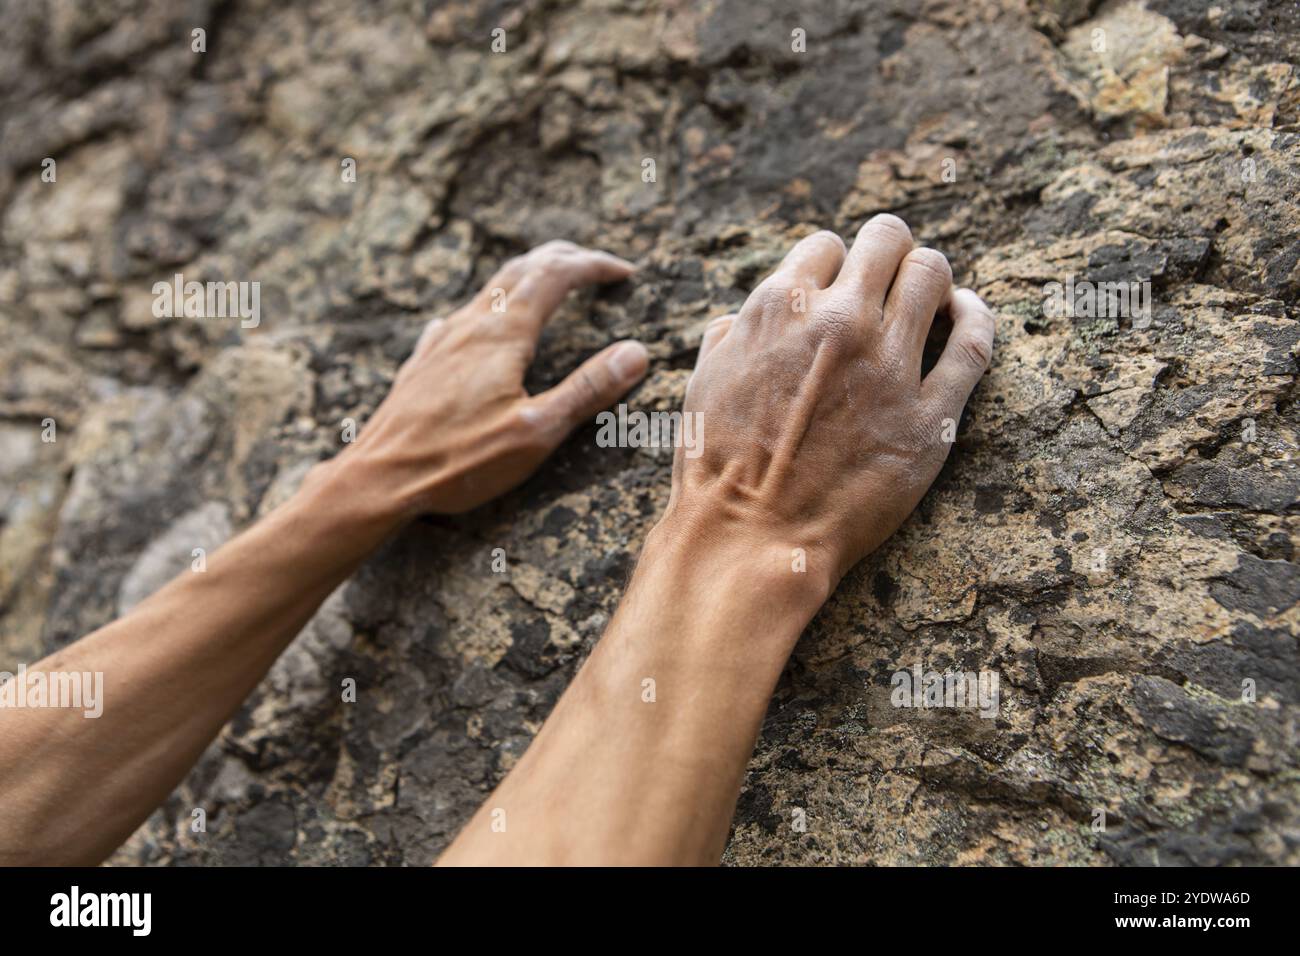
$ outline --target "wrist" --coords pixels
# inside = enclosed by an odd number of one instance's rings
[[[835,562],[827,560],[817,542],[767,533],[738,518],[720,513],[689,509],[679,505],[671,508],[648,534],[644,551],[655,562],[668,563],[690,570],[703,581],[725,583],[755,597],[760,605],[775,605],[785,609],[785,614],[808,623],[833,592],[839,580]]]
[[[721,780],[723,791],[737,785],[777,683],[797,640],[824,600],[830,586],[816,577],[791,568],[788,548],[750,535],[722,533],[717,525],[697,522],[676,509],[651,529],[630,583],[613,621],[569,691],[591,704],[584,712],[603,735],[644,733],[635,748],[653,763],[688,769],[695,791],[701,778]],[[645,703],[658,700],[672,706],[648,708]]]
[[[288,510],[296,516],[312,515],[330,525],[332,539],[343,549],[367,553],[406,523],[410,515],[388,491],[382,476],[375,473],[365,458],[345,453],[312,467],[288,505]]]
[[[771,541],[677,511],[663,518],[648,535],[628,592],[628,602],[664,608],[665,626],[661,628],[663,641],[682,641],[681,652],[712,660],[730,656],[730,647],[738,642],[746,649],[746,659],[761,667],[765,662],[776,666],[777,674],[805,628],[833,590],[834,582],[810,569],[786,543]]]

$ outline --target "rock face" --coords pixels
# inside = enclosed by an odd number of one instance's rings
[[[1300,337],[1300,16],[1294,3],[959,0],[781,3],[770,0],[250,2],[36,0],[8,13],[0,37],[0,669],[13,668],[100,626],[289,494],[308,466],[338,450],[343,419],[365,421],[426,320],[459,304],[502,258],[555,236],[598,245],[644,262],[636,282],[569,306],[547,330],[531,385],[547,386],[596,348],[625,335],[649,342],[655,363],[633,407],[675,408],[706,320],[734,308],[794,239],[821,225],[850,235],[870,213],[896,211],[1000,312],[998,353],[964,420],[946,470],[901,533],[851,574],[802,639],[774,700],[738,806],[726,863],[1300,863],[1300,614],[1297,342]],[[593,425],[518,492],[470,517],[419,521],[333,595],[177,792],[114,858],[118,864],[428,864],[526,746],[614,609],[642,537],[667,499],[669,464],[659,450],[598,449]],[[180,272],[188,279],[260,281],[261,324],[154,316],[152,284]],[[998,714],[891,707],[891,675],[914,666],[998,674]],[[1050,308],[1050,284],[1137,283],[1151,303],[1116,316]],[[207,833],[191,832],[192,809],[207,811]],[[357,681],[357,702],[340,700],[344,678]]]

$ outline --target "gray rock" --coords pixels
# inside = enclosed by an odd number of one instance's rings
[[[0,55],[0,667],[37,657],[99,627],[188,565],[191,548],[234,532],[288,496],[311,464],[338,450],[341,419],[366,420],[426,321],[459,305],[505,258],[549,237],[588,241],[641,261],[637,280],[566,307],[546,331],[528,387],[544,388],[608,341],[634,335],[650,344],[653,374],[629,400],[639,408],[675,408],[707,318],[735,308],[796,238],[821,225],[850,235],[869,214],[896,211],[999,311],[998,354],[962,421],[955,452],[913,519],[848,577],[804,636],[777,690],[739,801],[726,863],[1300,863],[1298,536],[1300,196],[1300,21],[1292,4],[1039,1],[876,2],[543,3],[312,0],[299,4],[39,1],[5,19]],[[532,482],[476,514],[415,522],[333,595],[171,798],[114,858],[114,863],[423,864],[431,861],[523,751],[614,610],[640,542],[668,497],[667,457],[595,446],[594,428],[579,431]],[[891,708],[889,675],[914,665],[996,671],[1002,680],[998,718]],[[153,316],[151,283],[178,273],[262,282],[260,327]],[[1044,314],[1044,284],[1066,279],[1151,282],[1151,316],[1074,319]],[[505,548],[512,573],[490,572],[494,547]],[[191,29],[208,30],[208,53],[190,52]],[[58,442],[38,441],[43,418],[58,420]],[[495,27],[507,29],[507,54],[487,49]],[[43,158],[57,159],[57,183],[40,181]],[[207,833],[190,830],[194,808],[208,813]],[[342,159],[356,159],[357,182],[341,180]]]

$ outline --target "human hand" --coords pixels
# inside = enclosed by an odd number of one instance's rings
[[[798,242],[772,275],[755,288],[738,314],[715,320],[706,331],[683,411],[700,413],[705,438],[700,456],[688,459],[679,447],[674,465],[673,488],[663,527],[678,536],[740,542],[737,553],[763,553],[788,567],[795,548],[804,550],[807,572],[824,598],[849,568],[884,542],[913,510],[938,473],[949,451],[963,407],[991,358],[995,327],[994,315],[971,289],[953,289],[947,258],[932,249],[915,249],[907,224],[893,215],[880,215],[863,225],[850,251],[835,233],[821,231]],[[953,326],[939,363],[922,379],[923,348],[937,312],[947,312]]]
[[[362,468],[371,486],[380,486],[386,508],[397,514],[466,512],[526,480],[575,426],[608,406],[644,376],[649,361],[645,347],[634,341],[617,342],[589,359],[556,386],[530,397],[522,384],[545,322],[572,289],[626,279],[636,267],[610,254],[555,240],[507,262],[472,300],[447,318],[431,321],[394,381],[393,387],[357,439],[337,460],[343,465]]]

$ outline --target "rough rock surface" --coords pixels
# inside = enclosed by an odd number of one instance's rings
[[[1300,863],[1300,614],[1297,341],[1300,337],[1300,9],[1291,1],[905,0],[728,0],[175,2],[171,0],[34,0],[5,7],[0,53],[0,666],[11,668],[98,627],[289,493],[308,466],[339,448],[340,421],[372,410],[424,321],[453,307],[505,257],[553,236],[601,245],[646,263],[637,282],[572,305],[548,328],[532,385],[546,386],[604,343],[632,334],[652,344],[653,374],[631,399],[636,408],[674,406],[706,320],[734,307],[795,238],[823,224],[847,234],[874,211],[897,211],[1000,311],[999,348],[938,483],[897,537],[853,572],[802,639],[775,698],[740,799],[727,863]],[[570,441],[534,481],[480,514],[415,524],[334,594],[179,790],[115,857],[115,863],[427,864],[523,750],[612,612],[643,535],[666,499],[669,461],[658,452],[596,448],[593,428]],[[890,674],[914,665],[999,673],[1000,716],[891,708]],[[261,282],[262,325],[153,317],[151,284],[173,275]],[[1150,318],[1062,318],[1043,310],[1044,284],[1066,280],[1151,282]],[[208,832],[190,832],[194,807],[207,810]],[[508,573],[491,572],[492,549],[506,550]],[[345,677],[358,681],[357,703],[340,701]],[[506,29],[507,52],[489,51],[494,28]],[[191,52],[192,29],[206,29],[207,52]],[[342,182],[342,158],[356,159],[357,182]],[[41,181],[43,158],[57,160],[57,182]],[[43,419],[57,421],[57,442],[41,441]]]

